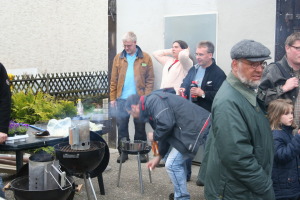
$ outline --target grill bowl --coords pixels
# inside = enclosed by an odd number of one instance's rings
[[[122,144],[122,150],[128,152],[141,152],[145,150],[148,146],[147,141],[137,140],[132,141],[134,142],[128,141],[122,141],[121,146]]]
[[[70,173],[74,175],[74,174],[78,174],[89,173],[97,167],[101,162],[104,156],[105,150],[105,143],[97,141],[91,141],[90,145],[90,149],[84,150],[75,150],[71,149],[71,147],[68,142],[61,143],[54,146],[56,155],[56,159],[58,159],[60,164],[61,165]]]
[[[71,176],[66,177],[70,180],[73,185],[73,187],[71,187],[65,190],[61,190],[57,185],[58,189],[46,190],[30,191],[29,188],[29,180],[28,176],[23,176],[15,179],[11,181],[9,190],[11,190],[14,192],[14,196],[16,200],[42,200],[40,199],[47,200],[55,200],[53,199],[60,200],[73,199],[73,197],[71,197],[71,192],[74,191],[74,182]]]

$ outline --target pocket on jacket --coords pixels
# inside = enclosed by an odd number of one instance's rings
[[[277,180],[278,182],[276,183],[275,179],[274,182],[274,188],[277,185],[282,189],[285,189],[293,187],[293,185],[295,185],[298,180],[296,176],[292,176],[292,174],[288,173],[282,173],[278,174],[278,180]]]

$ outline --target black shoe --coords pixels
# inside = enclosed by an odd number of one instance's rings
[[[121,163],[120,162],[121,159],[123,164],[127,159],[128,161],[128,154],[123,153],[122,160],[121,158],[121,154],[117,159],[117,163]]]
[[[169,200],[174,200],[174,193],[171,193],[169,196]]]
[[[145,154],[141,154],[140,157],[140,162],[142,163],[146,163],[148,161],[146,155]]]
[[[163,160],[162,159],[156,167],[158,168],[161,167],[165,167],[165,161]]]
[[[198,179],[196,182],[196,185],[199,186],[204,186],[204,183]]]

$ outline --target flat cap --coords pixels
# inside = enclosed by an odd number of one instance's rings
[[[242,58],[253,62],[257,62],[266,60],[272,58],[269,56],[271,52],[270,51],[268,48],[260,43],[253,40],[242,40],[233,46],[231,50],[231,58],[234,59],[242,59]]]

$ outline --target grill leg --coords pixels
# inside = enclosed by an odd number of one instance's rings
[[[120,178],[122,165],[122,161],[121,159],[120,161],[119,169],[118,176],[117,187],[119,187],[120,182]],[[122,160],[123,155],[123,151],[121,151],[121,158]]]
[[[144,190],[142,178],[141,164],[140,159],[140,153],[138,152],[137,156],[138,164],[139,177],[140,187],[140,191],[142,195],[144,192]]]
[[[151,184],[152,182],[151,172],[149,168],[148,169],[150,182]],[[146,154],[147,160],[148,161],[149,161],[149,157],[148,153]]]
[[[97,200],[96,194],[93,186],[91,180],[90,176],[88,179],[90,184],[91,189],[95,198],[95,200]]]
[[[88,187],[87,180],[87,175],[85,174],[83,174],[85,186],[88,200],[91,200]]]
[[[102,173],[97,177],[99,186],[100,192],[101,195],[105,195],[105,191],[103,179]]]

